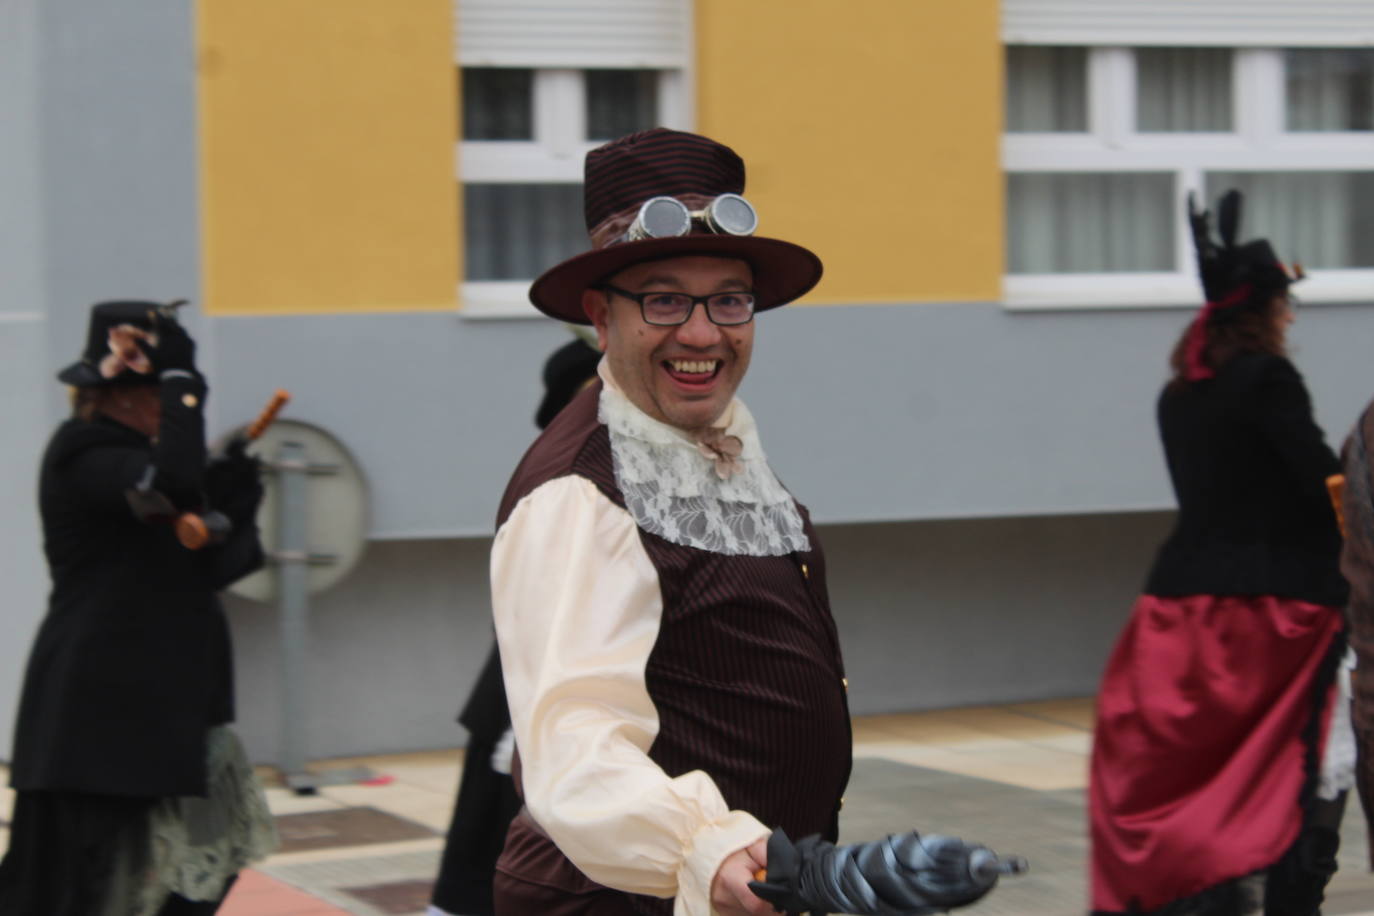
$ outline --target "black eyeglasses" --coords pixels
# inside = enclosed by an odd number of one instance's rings
[[[733,291],[716,293],[705,296],[695,296],[679,292],[655,291],[635,293],[604,283],[601,289],[637,302],[643,319],[647,324],[658,326],[674,326],[686,324],[698,302],[704,305],[708,319],[718,326],[735,326],[749,323],[754,315],[755,297],[751,292]]]

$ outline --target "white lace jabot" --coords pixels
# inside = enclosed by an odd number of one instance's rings
[[[715,461],[705,456],[687,433],[649,417],[630,402],[615,383],[604,360],[598,369],[604,385],[599,402],[598,419],[608,427],[615,477],[629,511],[640,528],[673,543],[728,555],[774,556],[811,549],[796,505],[769,467],[751,414],[742,402],[735,398],[720,419],[726,434],[740,439],[739,470],[726,480],[717,475]]]

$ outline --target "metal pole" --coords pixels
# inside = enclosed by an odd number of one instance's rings
[[[282,717],[281,770],[287,785],[301,792],[313,791],[314,786],[305,770],[305,727],[307,639],[309,603],[307,510],[308,466],[306,448],[299,442],[282,441],[275,466],[278,484],[277,544],[275,553],[282,646]]]

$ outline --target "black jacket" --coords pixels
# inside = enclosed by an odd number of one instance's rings
[[[1337,606],[1345,604],[1348,589],[1339,571],[1340,536],[1324,480],[1341,469],[1313,419],[1309,396],[1299,373],[1286,358],[1251,352],[1231,359],[1214,378],[1163,391],[1158,404],[1158,420],[1179,510],[1175,528],[1160,550],[1145,589],[1150,595],[1269,595]]]
[[[155,486],[180,508],[199,507],[208,481],[202,413],[205,387],[199,379],[175,378],[162,384],[162,421],[156,441],[107,418],[65,421],[50,440],[41,467],[39,501],[52,587],[48,609],[30,654],[16,726],[11,783],[18,790],[58,790],[130,796],[201,795],[205,790],[205,736],[207,727],[233,719],[232,658],[227,624],[215,591],[261,565],[262,554],[253,520],[256,497],[237,500],[234,532],[224,544],[193,552],[179,545],[170,523],[137,520],[124,494],[153,466]],[[239,472],[239,490],[258,486]]]
[[[510,716],[506,697],[498,647],[493,644],[484,665],[457,720],[470,732],[470,745],[474,743],[491,749],[510,725]]]

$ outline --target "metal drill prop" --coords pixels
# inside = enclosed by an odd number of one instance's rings
[[[179,542],[189,550],[198,550],[212,543],[219,543],[228,535],[232,526],[228,518],[220,512],[211,511],[206,513],[183,512],[174,520],[174,529]],[[288,391],[278,389],[255,420],[231,435],[223,450],[224,454],[235,457],[242,457],[248,445],[261,436],[290,399]]]
[[[794,844],[780,828],[770,836],[767,847],[768,865],[749,886],[755,894],[772,904],[777,912],[791,914],[855,914],[861,916],[917,916],[945,911],[975,902],[991,890],[1002,875],[1019,875],[1029,869],[1025,859],[1017,856],[1000,857],[984,846],[965,843],[957,837],[912,832],[888,836],[875,842],[837,846],[812,835]]]

